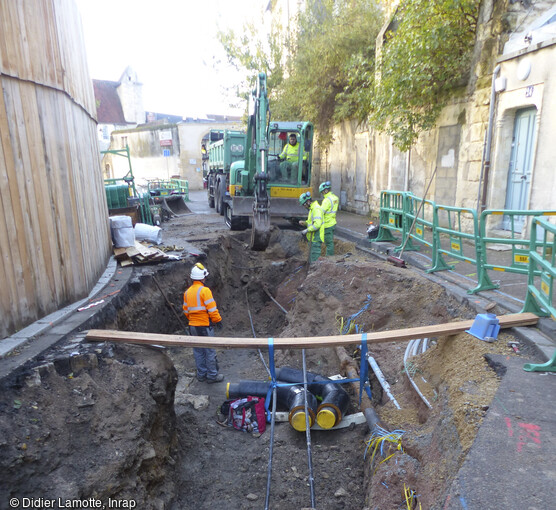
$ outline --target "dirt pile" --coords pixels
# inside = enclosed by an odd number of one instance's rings
[[[40,498],[66,501],[82,498],[94,498],[106,504],[109,498],[121,500],[150,501],[153,508],[161,508],[173,498],[174,484],[170,473],[174,462],[170,454],[176,445],[175,418],[173,403],[177,375],[168,358],[157,350],[126,346],[105,346],[101,349],[97,346],[76,348],[82,353],[61,356],[13,379],[3,381],[0,404],[0,500],[8,502],[10,498]]]

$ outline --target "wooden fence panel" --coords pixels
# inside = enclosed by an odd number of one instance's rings
[[[97,141],[96,112],[92,84],[88,72],[80,17],[74,0],[0,0],[0,231],[0,339],[37,319],[87,295],[105,269],[111,250],[108,216]]]

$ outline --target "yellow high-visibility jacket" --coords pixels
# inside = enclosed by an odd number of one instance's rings
[[[300,146],[298,141],[293,147],[290,143],[287,143],[280,155],[280,159],[285,159],[287,162],[294,163],[298,161],[299,157],[299,152]]]
[[[307,224],[307,229],[308,231],[306,235],[308,240],[312,243],[315,239],[316,234],[322,243],[324,240],[324,222],[323,217],[324,215],[321,207],[316,200],[311,203],[311,204],[306,224]]]
[[[209,326],[211,321],[216,324],[222,320],[213,297],[211,290],[200,281],[194,281],[192,285],[184,292],[183,311],[191,326]]]
[[[321,203],[321,207],[323,211],[324,215],[324,228],[328,228],[333,226],[337,224],[336,215],[339,205],[339,198],[331,192],[329,192],[325,194]]]

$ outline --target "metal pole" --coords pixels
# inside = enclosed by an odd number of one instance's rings
[[[272,405],[271,426],[270,438],[269,453],[269,458],[267,474],[267,485],[265,501],[265,510],[269,510],[270,492],[271,480],[272,468],[273,448],[274,436],[275,424],[277,393],[274,387],[272,399],[273,401]]]
[[[496,91],[495,82],[500,72],[501,65],[499,63],[495,68],[493,72],[491,88],[491,96],[489,108],[489,121],[487,131],[487,139],[485,148],[483,165],[484,169],[484,180],[482,190],[482,198],[478,208],[478,212],[481,212],[486,209],[489,175],[491,163],[491,152],[493,124],[496,99]]]
[[[313,474],[311,440],[309,414],[308,410],[307,385],[307,377],[306,362],[305,349],[302,350],[303,366],[303,374],[304,396],[304,401],[306,425],[306,435],[308,459],[309,479],[311,502],[311,507],[315,508],[314,476]]]

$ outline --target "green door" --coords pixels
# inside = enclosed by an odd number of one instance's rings
[[[523,210],[527,209],[532,169],[532,158],[534,147],[536,116],[536,108],[527,108],[516,112],[509,169],[508,174],[505,209],[512,210]],[[514,226],[515,232],[521,232],[525,221],[526,216],[516,216]],[[507,230],[511,230],[511,225],[509,217],[505,216],[503,223],[503,228]]]

